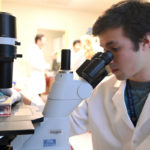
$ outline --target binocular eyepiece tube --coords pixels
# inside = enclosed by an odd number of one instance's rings
[[[107,64],[108,65],[111,62],[113,58],[113,54],[109,51],[107,51],[103,53],[99,52],[94,55],[91,60],[87,60],[76,70],[78,71],[76,71],[79,76],[83,78],[90,83],[93,87],[94,89],[97,85],[108,73],[105,68]]]

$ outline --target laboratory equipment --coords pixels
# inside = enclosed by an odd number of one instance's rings
[[[60,71],[56,74],[55,80],[49,93],[47,102],[45,106],[44,112],[44,122],[43,122],[36,126],[35,133],[28,138],[23,144],[19,149],[16,147],[20,142],[16,142],[16,146],[14,145],[14,150],[65,150],[70,150],[69,139],[69,116],[71,112],[75,109],[80,102],[90,96],[92,91],[96,86],[107,74],[105,67],[108,63],[110,63],[113,58],[112,52],[107,51],[104,53],[98,53],[90,60],[86,60],[77,71],[77,72],[82,78],[75,80],[73,76],[73,72],[70,69],[70,50],[65,49],[62,50],[61,67]],[[21,140],[19,138],[15,140]]]
[[[16,48],[17,50],[17,45],[20,45],[20,43],[16,41],[16,18],[12,15],[8,13],[4,12],[0,12],[0,88],[8,88],[12,87],[12,83],[13,69],[13,63],[14,59],[18,57],[22,57],[22,55],[18,54],[17,53]]]
[[[26,106],[18,105],[14,108],[11,108],[11,106],[12,102],[10,97],[4,95],[0,95],[0,135],[2,135],[0,138],[4,138],[5,136],[16,135],[25,134],[29,134],[34,133],[34,127],[32,123],[37,122],[43,121],[43,115],[39,112],[37,112],[37,107],[36,109],[31,106]],[[17,45],[21,45],[20,44],[16,39],[16,18],[12,15],[8,13],[4,12],[0,12],[0,87],[1,89],[10,88],[12,87],[13,69],[13,64],[14,60],[18,57],[22,57],[22,55],[21,54],[17,54]],[[8,147],[9,150],[12,147]],[[1,146],[0,149],[2,149]]]

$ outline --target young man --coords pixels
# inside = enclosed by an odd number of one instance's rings
[[[35,44],[30,47],[28,51],[28,61],[30,68],[31,83],[31,87],[32,93],[35,93],[35,95],[41,94],[45,92],[46,88],[45,73],[47,65],[45,61],[44,56],[42,49],[45,43],[45,38],[43,34],[37,34],[35,37]]]
[[[133,1],[124,1],[114,5],[98,18],[93,27],[93,34],[101,39],[100,45],[107,51],[111,51],[115,57],[109,65],[113,75],[104,79],[96,88],[90,98],[84,101],[71,115],[70,121],[71,127],[71,134],[80,134],[91,130],[92,134],[93,150],[149,150],[150,140],[150,98],[149,94],[150,88],[150,66],[149,68],[150,60],[150,3],[131,0]]]
[[[46,88],[46,81],[45,76],[46,72],[49,67],[49,66],[46,62],[44,58],[44,54],[42,49],[45,44],[46,40],[44,35],[42,34],[37,34],[35,37],[35,43],[29,47],[28,51],[27,52],[27,60],[29,76],[28,92],[28,96],[35,105],[42,105],[42,108],[44,103],[42,100],[42,97],[41,97],[44,92],[45,94]]]
[[[85,61],[85,53],[84,55],[85,51],[81,48],[82,45],[81,40],[75,40],[74,42],[73,40],[73,45],[71,55],[71,62],[72,70],[75,72],[78,67]]]

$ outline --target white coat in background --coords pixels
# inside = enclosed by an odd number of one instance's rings
[[[81,48],[78,52],[74,52],[72,49],[71,54],[71,62],[72,70],[75,71],[79,68],[82,63],[86,60],[84,53],[84,50],[82,49]]]
[[[148,96],[138,121],[136,127],[134,127],[129,117],[127,112],[124,98],[124,94],[126,83],[125,81],[118,81],[114,76],[110,76],[112,77],[105,78],[98,86],[93,92],[92,96],[87,100],[83,101],[76,110],[72,113],[70,117],[71,131],[71,135],[84,133],[90,130],[92,133],[93,150],[150,150],[149,145],[150,147],[150,96]]]
[[[46,86],[45,75],[45,71],[47,67],[47,65],[44,58],[43,51],[35,44],[33,45],[28,49],[28,53],[27,56],[29,68],[30,70],[29,69],[30,83],[30,91],[32,95],[37,95],[41,93],[45,92]]]

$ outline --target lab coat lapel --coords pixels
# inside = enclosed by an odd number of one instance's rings
[[[141,113],[137,124],[137,128],[140,128],[146,121],[150,120],[150,94],[149,94],[144,106]]]
[[[116,108],[118,115],[120,115],[120,117],[124,122],[130,129],[134,129],[134,127],[128,115],[127,110],[125,104],[124,98],[124,94],[126,83],[125,81],[120,81],[122,82],[118,82],[114,85],[116,89],[117,88],[118,88],[117,92],[115,94],[112,98],[112,100]]]
[[[146,101],[142,111],[139,119],[137,123],[137,124],[133,138],[133,141],[136,141],[137,146],[138,145],[143,141],[144,141],[146,137],[150,135],[150,93]]]

